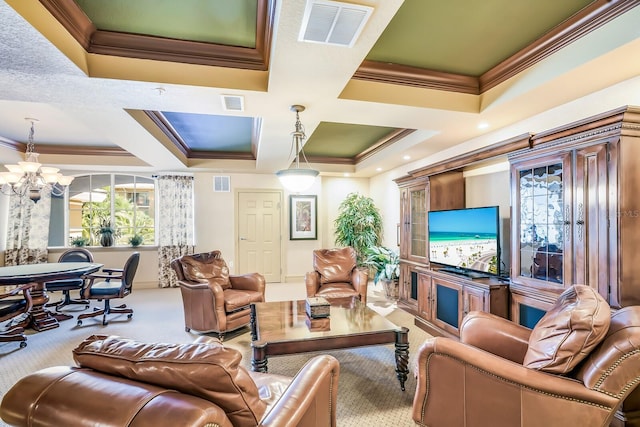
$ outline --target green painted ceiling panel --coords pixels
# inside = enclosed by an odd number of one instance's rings
[[[406,65],[433,70],[473,76],[479,76],[540,37],[592,2],[592,0],[453,0],[406,0],[367,56],[369,60]],[[466,6],[472,2],[474,7]]]
[[[207,42],[235,46],[254,48],[256,36],[257,0],[101,0],[74,0],[99,30],[103,30],[155,36],[184,40]]]
[[[340,158],[344,157],[351,158],[361,153],[395,130],[396,128],[324,122],[321,122],[310,137],[304,147],[304,153],[309,156],[323,156]]]

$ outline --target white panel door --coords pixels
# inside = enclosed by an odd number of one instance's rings
[[[281,282],[281,192],[264,192],[238,191],[238,216],[237,220],[238,228],[237,232],[238,240],[238,267],[237,274],[256,272],[263,274],[267,282]]]

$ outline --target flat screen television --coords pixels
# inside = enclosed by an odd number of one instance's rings
[[[428,211],[429,262],[442,265],[445,271],[467,275],[474,278],[500,274],[500,247],[499,224],[499,210],[498,206],[436,211]]]

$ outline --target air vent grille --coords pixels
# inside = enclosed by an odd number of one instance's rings
[[[230,192],[230,177],[228,176],[214,176],[214,192]]]
[[[299,40],[303,41],[352,47],[372,12],[373,8],[365,6],[344,3],[326,0],[308,0],[299,37]]]
[[[222,95],[222,99],[223,107],[225,111],[244,111],[244,97],[236,95]]]

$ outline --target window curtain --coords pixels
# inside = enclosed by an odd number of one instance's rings
[[[30,199],[27,195],[22,197],[13,193],[9,198],[9,208],[7,230],[7,244],[5,254],[5,265],[15,265],[45,263],[48,261],[48,247],[51,201],[50,189],[42,189],[41,194],[41,199],[36,203]]]
[[[172,260],[183,255],[192,254],[194,250],[194,176],[169,175],[157,176],[157,187],[159,203],[158,222],[159,287],[177,287],[177,278],[170,265]]]

